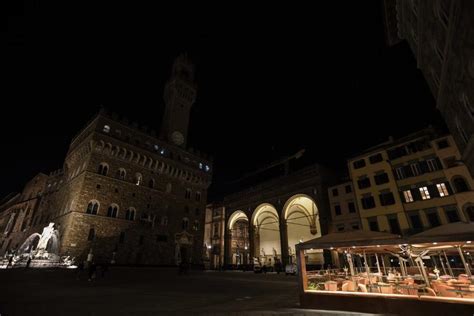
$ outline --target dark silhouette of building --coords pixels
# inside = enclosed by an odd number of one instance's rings
[[[60,254],[84,259],[90,251],[97,260],[111,260],[115,251],[114,261],[119,264],[175,264],[178,257],[177,251],[185,252],[190,263],[200,263],[202,258],[203,231],[207,191],[212,179],[212,164],[211,159],[186,147],[190,109],[195,99],[196,91],[193,66],[186,56],[182,54],[174,63],[171,77],[166,85],[164,98],[166,106],[162,127],[162,137],[158,138],[155,132],[102,110],[72,140],[64,162],[63,168],[48,175],[40,173],[24,187],[23,192],[5,199],[0,207],[0,252],[4,253],[13,248],[17,249],[30,234],[38,232],[50,222],[56,223],[60,233]]]

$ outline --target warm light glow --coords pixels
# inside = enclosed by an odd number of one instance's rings
[[[431,198],[428,190],[426,186],[422,187],[419,188],[419,189],[422,199],[422,200],[426,200]]]
[[[472,242],[470,241],[465,242],[468,244],[469,244]]]
[[[437,245],[437,242],[433,242],[433,245]]]
[[[407,190],[403,192],[405,200],[406,203],[413,202],[414,200],[412,196],[412,194],[410,190]]]
[[[445,183],[441,183],[436,185],[440,195],[440,197],[448,196],[449,194],[446,187]]]

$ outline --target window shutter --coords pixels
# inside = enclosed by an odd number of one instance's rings
[[[435,158],[436,164],[436,166],[437,170],[441,170],[443,169],[442,164],[439,158],[437,157]]]

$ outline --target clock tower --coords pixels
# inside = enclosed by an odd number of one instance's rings
[[[194,102],[196,97],[196,85],[194,81],[194,67],[186,55],[179,56],[173,63],[172,72],[171,76],[165,86],[164,94],[165,108],[163,119],[161,134],[166,140],[178,146],[185,147],[187,142],[187,136],[191,106]]]

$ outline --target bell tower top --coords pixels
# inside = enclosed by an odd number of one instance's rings
[[[191,107],[195,100],[196,96],[196,85],[194,81],[194,66],[185,53],[176,58],[173,64],[172,69],[171,77],[166,83],[164,92],[165,110],[162,127],[161,135],[170,142],[178,146],[185,147],[187,142],[187,137],[190,112]]]

